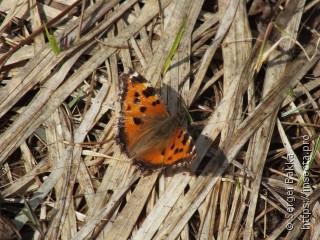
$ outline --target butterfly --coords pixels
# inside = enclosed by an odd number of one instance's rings
[[[121,107],[116,125],[117,130],[115,141],[126,155],[133,160],[133,165],[137,166],[142,171],[154,170],[171,166],[178,166],[187,164],[194,160],[196,156],[196,151],[194,142],[191,136],[182,126],[177,116],[171,116],[159,95],[149,82],[141,75],[131,69],[128,74],[124,74],[120,75],[121,87],[120,99]]]

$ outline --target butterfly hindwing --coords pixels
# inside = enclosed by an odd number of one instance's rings
[[[166,149],[164,161],[163,165],[175,165],[183,163],[187,163],[193,160],[194,160],[196,152],[195,150],[195,146],[192,138],[188,132],[179,126],[178,128],[176,128],[171,137],[169,143],[168,147]]]

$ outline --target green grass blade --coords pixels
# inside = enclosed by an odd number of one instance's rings
[[[24,202],[25,208],[21,211],[25,214],[29,221],[29,226],[30,226],[35,229],[38,230],[42,237],[43,235],[44,237],[44,233],[41,227],[40,221],[39,220],[37,216],[32,209],[29,203],[25,198],[23,195],[22,198]]]
[[[191,115],[190,114],[186,106],[182,104],[182,107],[186,113],[186,116],[190,125],[191,124],[194,122]]]
[[[318,150],[320,143],[320,136],[319,136],[316,141],[314,148],[311,154],[310,158],[307,163],[304,167],[303,173],[300,177],[298,181],[298,187],[302,187],[304,181],[306,176],[309,176],[309,171],[315,159],[316,154]]]
[[[168,70],[171,64],[171,61],[173,57],[175,54],[180,42],[186,26],[186,18],[183,22],[181,27],[174,41],[170,51],[167,59],[164,65],[164,67],[163,71],[162,76],[164,76]]]
[[[57,55],[61,53],[61,51],[56,39],[55,40],[55,36],[50,34],[48,31],[48,30],[45,24],[44,23],[44,27],[46,35],[50,45],[53,50],[53,52]]]
[[[82,96],[83,96],[84,92],[82,89],[82,87],[80,91],[67,105],[69,109],[73,109],[72,108],[79,100]]]
[[[302,105],[296,107],[296,108],[288,110],[289,111],[283,112],[281,114],[281,118],[283,118],[295,113],[299,113],[300,110],[305,109],[306,106],[310,105],[310,102],[305,102],[307,103],[301,104]]]

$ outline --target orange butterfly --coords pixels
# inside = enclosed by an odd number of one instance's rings
[[[133,159],[133,164],[139,167],[142,171],[152,169],[163,168],[169,166],[173,166],[191,162],[196,156],[196,149],[192,138],[188,132],[183,129],[177,117],[172,117],[167,110],[165,105],[149,82],[143,76],[132,70],[127,74],[121,74],[122,89],[120,97],[121,107],[120,113],[117,122],[117,134],[114,141],[119,145],[122,151],[129,157]]]

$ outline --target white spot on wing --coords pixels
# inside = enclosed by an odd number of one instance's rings
[[[139,73],[135,71],[136,72],[134,72],[130,75],[134,77],[139,77]]]

